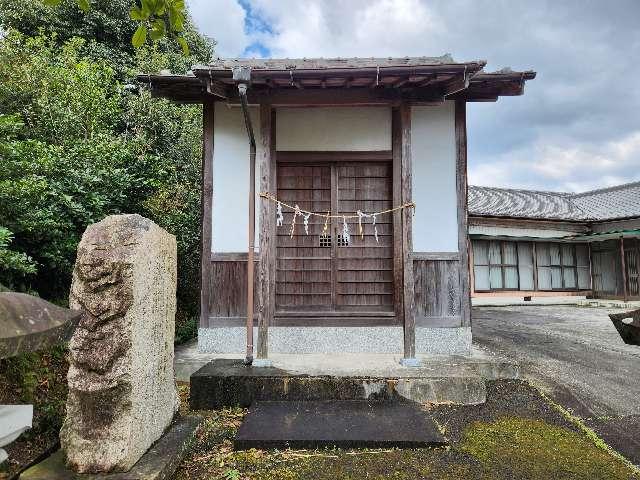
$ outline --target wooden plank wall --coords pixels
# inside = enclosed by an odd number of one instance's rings
[[[416,325],[423,327],[457,327],[462,325],[461,310],[462,291],[460,285],[460,261],[456,259],[414,259],[414,281]]]
[[[246,315],[247,277],[247,263],[246,258],[235,260],[214,260],[210,262],[210,271],[208,275],[209,282],[208,289],[210,293],[208,307],[209,317],[207,322],[202,327],[225,326],[231,319],[237,324],[243,324],[244,322],[239,323]],[[259,276],[255,276],[254,281],[254,304],[258,306],[259,294]],[[256,267],[260,260],[255,259]]]

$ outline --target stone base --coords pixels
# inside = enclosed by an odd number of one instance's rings
[[[403,327],[395,326],[382,327],[273,327],[269,329],[269,352],[287,354],[328,353],[384,353],[403,354]],[[417,327],[416,332],[416,353],[436,355],[470,355],[472,336],[470,327],[444,328]],[[198,334],[198,348],[201,353],[229,354],[244,354],[246,346],[246,329],[242,327],[220,327],[216,328],[200,328]],[[257,338],[257,328],[254,328],[254,338]]]
[[[263,367],[270,367],[274,366],[272,360],[264,358],[254,358],[252,362],[252,366],[255,367],[259,368]]]
[[[235,406],[248,407],[256,401],[321,401],[340,400],[344,401],[393,402],[403,399],[419,403],[445,403],[471,405],[483,403],[486,398],[485,381],[501,378],[517,378],[519,374],[518,364],[475,350],[473,357],[423,357],[420,367],[408,368],[399,365],[399,359],[389,355],[322,355],[292,355],[287,360],[282,354],[274,355],[272,367],[257,367],[244,365],[241,359],[216,359],[206,364],[191,376],[189,402],[192,410],[204,410]]]
[[[31,467],[22,473],[18,479],[23,480],[164,480],[172,477],[180,463],[188,452],[194,432],[202,420],[200,417],[190,416],[178,418],[163,435],[138,461],[128,472],[118,473],[88,474],[79,474],[67,468],[65,464],[63,451],[59,450],[42,462]]]
[[[421,360],[417,358],[402,358],[399,363],[403,366],[408,367],[412,367],[416,368],[421,366]]]
[[[299,402],[278,401],[274,402],[258,402],[251,406],[240,427],[234,441],[234,449],[245,450],[253,448],[267,449],[306,448],[420,448],[434,446],[441,447],[446,445],[446,441],[433,419],[416,404],[408,402],[378,404],[365,401],[311,401]]]

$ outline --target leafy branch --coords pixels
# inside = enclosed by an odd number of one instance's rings
[[[155,42],[167,37],[176,41],[180,46],[185,56],[189,54],[189,47],[183,35],[186,13],[185,0],[134,0],[134,5],[129,12],[130,18],[139,24],[132,37],[131,41],[134,47],[139,48],[146,43],[148,37]],[[85,12],[89,11],[91,7],[90,0],[76,0],[79,8]],[[44,4],[55,7],[59,5],[62,0],[43,0]]]

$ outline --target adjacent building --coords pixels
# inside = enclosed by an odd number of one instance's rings
[[[582,295],[594,298],[640,300],[640,182],[636,182],[577,194],[469,186],[469,218],[471,289],[473,296],[526,296]]]

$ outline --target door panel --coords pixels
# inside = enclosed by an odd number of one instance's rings
[[[309,235],[305,234],[302,217],[297,217],[294,231],[291,236],[292,210],[283,209],[284,225],[277,227],[276,250],[276,308],[281,311],[328,310],[332,308],[332,278],[331,247],[320,247],[320,237],[323,227],[323,220],[313,215],[309,220]],[[277,172],[278,198],[287,204],[298,205],[301,209],[318,212],[331,210],[331,166],[294,166],[278,165]]]
[[[379,238],[376,242],[372,218],[362,219],[362,232],[357,218],[347,219],[350,235],[349,246],[338,246],[336,258],[337,275],[336,296],[336,310],[345,307],[360,307],[364,310],[371,307],[381,310],[393,311],[393,215],[385,214],[375,218]],[[359,210],[366,212],[377,212],[392,208],[392,198],[391,165],[387,163],[336,165],[338,185],[338,213],[353,216]],[[338,221],[338,235],[342,230],[342,222]]]
[[[376,217],[377,242],[371,218],[363,219],[361,234],[357,218],[347,220],[350,236],[348,243],[342,234],[343,224],[342,219],[331,219],[328,235],[322,237],[324,218],[313,216],[309,219],[309,235],[305,234],[301,217],[296,218],[296,227],[291,237],[291,221],[293,213],[284,209],[284,225],[277,228],[277,241],[276,307],[279,312],[299,311],[304,312],[393,312],[393,215],[387,214]],[[320,213],[330,211],[352,216],[359,209],[366,213],[392,208],[392,184],[391,165],[383,162],[336,163],[318,165],[278,164],[278,198],[291,205],[298,204],[302,209]]]

